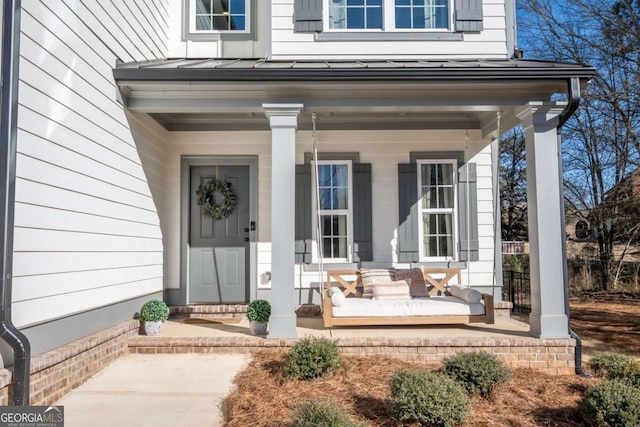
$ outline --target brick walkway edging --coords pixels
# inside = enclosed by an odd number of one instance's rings
[[[31,358],[30,381],[30,405],[49,405],[56,401],[91,378],[101,370],[122,356],[129,353],[128,343],[130,338],[137,335],[140,324],[138,320],[128,320],[71,343]],[[0,369],[0,405],[8,405],[12,373],[7,369]]]
[[[445,358],[455,353],[478,351],[485,351],[495,355],[505,362],[510,368],[530,368],[554,375],[569,375],[575,372],[575,339],[542,339],[523,337],[512,338],[423,338],[341,338],[338,343],[342,353],[352,355],[369,355],[373,354],[396,357],[404,360],[431,363],[440,363]],[[130,352],[144,354],[216,353],[251,353],[267,349],[289,348],[296,343],[296,339],[267,339],[256,337],[212,337],[200,338],[178,337],[156,337],[136,336],[129,341]]]

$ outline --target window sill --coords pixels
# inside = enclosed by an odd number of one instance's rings
[[[432,262],[424,262],[410,263],[411,267],[440,268],[455,268],[466,269],[468,264],[464,261],[434,261]]]
[[[200,41],[209,41],[232,40],[256,40],[255,34],[248,32],[241,32],[235,33],[231,32],[209,33],[189,32],[185,34],[185,40]]]
[[[328,32],[316,33],[315,40],[318,41],[462,41],[464,36],[460,33],[444,32],[377,32],[373,33],[361,32],[353,32],[345,31],[343,32]]]
[[[332,270],[355,270],[359,268],[358,263],[324,263],[323,266],[323,271]],[[303,264],[303,272],[319,272],[319,264]]]

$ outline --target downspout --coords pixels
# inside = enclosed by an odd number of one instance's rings
[[[560,181],[560,194],[564,194],[563,182],[562,178],[563,176],[562,153],[560,129],[575,112],[579,105],[581,97],[580,82],[580,78],[572,77],[569,83],[569,103],[559,116],[559,124],[557,128],[558,142],[558,162]],[[582,342],[580,337],[571,329],[570,322],[569,287],[568,282],[568,269],[566,243],[566,237],[563,235],[561,240],[562,244],[563,268],[563,283],[565,295],[565,310],[569,324],[569,335],[576,340],[575,359],[575,370],[576,374],[591,379],[592,375],[583,370],[582,363]],[[566,223],[565,212],[564,196],[560,200],[561,206],[562,224]]]
[[[14,360],[12,382],[11,404],[15,406],[29,406],[30,344],[26,336],[13,325],[11,317],[12,290],[13,241],[16,159],[19,63],[20,21],[21,0],[4,0],[3,5],[2,55],[1,65],[2,79],[0,113],[0,194],[0,243],[0,338],[13,348]]]

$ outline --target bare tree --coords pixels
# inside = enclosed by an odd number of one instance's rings
[[[527,240],[528,235],[526,193],[526,171],[525,148],[525,137],[522,129],[518,127],[502,136],[500,142],[500,188],[502,239],[509,241],[522,241]]]
[[[542,59],[590,64],[597,68],[598,75],[583,93],[582,107],[563,129],[563,153],[566,204],[575,212],[580,212],[586,221],[592,224],[597,239],[602,285],[606,290],[615,287],[625,253],[615,253],[614,248],[617,243],[628,249],[638,241],[637,224],[640,220],[637,203],[640,194],[635,194],[633,189],[640,158],[640,95],[640,36],[638,20],[640,0],[529,0],[521,2],[521,35],[531,53],[527,56]]]

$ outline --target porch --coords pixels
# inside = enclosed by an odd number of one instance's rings
[[[322,214],[343,225],[326,226],[322,238],[337,246],[334,252],[322,255],[344,268],[458,267],[465,271],[463,284],[481,289],[501,286],[496,224],[499,220],[496,205],[498,137],[520,123],[526,129],[530,240],[532,247],[532,293],[531,337],[569,339],[562,261],[562,211],[557,128],[571,115],[579,100],[579,91],[593,74],[591,67],[529,61],[422,61],[316,62],[253,60],[224,61],[183,59],[121,64],[113,72],[132,122],[145,124],[148,130],[134,129],[136,134],[152,136],[136,140],[158,210],[165,246],[165,299],[173,304],[249,301],[260,297],[272,302],[270,342],[286,342],[302,334],[292,306],[303,299],[317,275],[318,237],[313,215],[311,157],[307,155],[314,137],[313,117],[321,123],[322,162],[332,162],[345,170],[335,188],[345,189],[345,201]],[[217,278],[216,242],[200,245],[193,232],[201,229],[194,200],[192,184],[205,176],[189,175],[201,161],[213,170],[215,178],[226,160],[240,158],[252,178],[241,199],[250,204],[246,221],[237,221],[238,246],[245,247],[231,271],[244,292],[239,298],[194,298],[197,285],[215,290],[217,282],[200,280],[200,276]],[[418,201],[431,187],[418,191],[419,177],[433,163],[445,171],[448,193],[445,213],[422,206]],[[424,226],[438,218],[441,232],[424,234]],[[556,94],[566,94],[570,102],[552,102]],[[425,248],[438,238],[445,241],[438,249]],[[159,167],[156,150],[167,154]],[[197,213],[189,224],[189,212]]]

